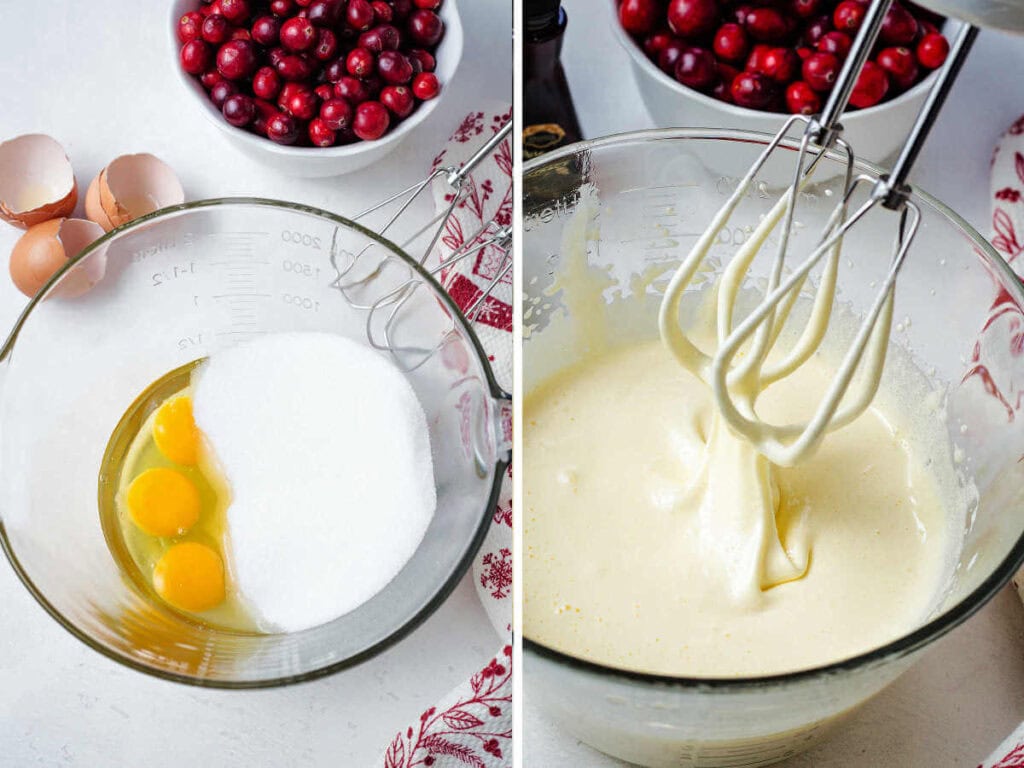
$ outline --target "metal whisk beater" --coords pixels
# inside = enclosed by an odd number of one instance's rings
[[[814,450],[826,433],[854,421],[870,404],[879,386],[892,321],[896,279],[920,224],[920,210],[912,199],[907,177],[978,33],[975,27],[965,26],[956,38],[891,172],[878,178],[854,172],[855,152],[841,136],[840,117],[846,108],[861,69],[875,43],[891,0],[874,0],[820,117],[792,116],[768,144],[673,276],[663,301],[659,319],[660,331],[682,364],[712,387],[724,420],[775,465],[792,465]],[[792,374],[814,354],[822,343],[835,296],[839,258],[844,236],[874,208],[890,209],[898,216],[889,269],[830,385],[810,419],[804,423],[770,424],[756,414],[756,398],[763,388]],[[702,352],[688,337],[678,321],[681,296],[705,260],[709,248],[750,189],[750,185],[795,125],[804,124],[791,183],[760,225],[779,237],[763,298],[734,328],[733,307],[761,243],[750,238],[728,264],[721,279],[717,319],[718,347],[712,355]],[[799,192],[807,185],[820,161],[829,153],[845,159],[844,191],[810,254],[783,278]],[[812,269],[826,260],[813,299],[808,322],[782,360],[768,359]],[[865,201],[850,211],[851,201],[866,186],[872,187]],[[850,385],[865,359],[868,365],[853,391]]]

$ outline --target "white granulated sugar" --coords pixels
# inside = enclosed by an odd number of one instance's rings
[[[342,337],[317,333],[272,334],[212,355],[194,377],[193,400],[196,423],[206,436],[232,490],[227,522],[231,565],[237,588],[262,625],[281,631],[296,631],[322,624],[357,608],[385,587],[411,558],[433,517],[436,495],[426,418],[410,384],[390,362],[368,348]]]

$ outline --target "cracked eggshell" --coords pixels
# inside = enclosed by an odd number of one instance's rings
[[[15,285],[26,296],[33,297],[59,269],[70,259],[76,256],[87,246],[103,235],[103,229],[94,222],[82,219],[63,219],[50,220],[31,227],[16,243],[12,251],[10,261],[10,274]],[[104,250],[91,255],[67,272],[53,292],[54,297],[73,298],[84,294],[103,278],[106,268],[106,256]]]
[[[104,172],[102,170],[92,181],[89,186],[86,193],[84,205],[87,218],[100,226],[104,232],[108,232],[115,227],[101,205],[99,191],[100,182]]]
[[[62,146],[51,137],[41,134],[28,134],[0,143],[0,218],[16,226],[25,229],[51,219],[69,216],[76,205],[78,194],[72,166]]]
[[[171,168],[154,155],[143,153],[117,157],[103,170],[98,179],[99,201],[103,211],[115,227],[164,207],[184,203],[184,192],[180,182]]]

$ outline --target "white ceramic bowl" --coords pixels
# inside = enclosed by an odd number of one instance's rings
[[[781,127],[789,115],[757,111],[725,103],[683,85],[662,71],[648,59],[643,50],[621,26],[617,16],[617,0],[606,0],[605,6],[610,12],[609,22],[618,41],[630,56],[635,82],[643,100],[657,127],[694,127],[735,128],[760,131],[775,134]],[[852,111],[843,117],[844,136],[859,157],[870,161],[881,162],[892,156],[902,146],[936,76],[932,74],[899,96],[870,108]],[[948,38],[953,38],[961,25],[950,19],[942,28]]]
[[[352,172],[372,164],[391,152],[436,110],[443,99],[461,61],[463,50],[463,31],[455,0],[446,0],[439,13],[445,24],[445,34],[436,53],[436,73],[441,83],[441,92],[435,99],[422,103],[412,115],[376,141],[364,141],[342,146],[325,148],[284,146],[225,122],[219,109],[214,106],[198,79],[184,72],[178,63],[181,44],[175,35],[178,18],[199,6],[198,0],[174,0],[170,5],[168,31],[170,47],[169,62],[190,98],[210,121],[237,148],[249,157],[282,173],[307,178],[336,176]]]

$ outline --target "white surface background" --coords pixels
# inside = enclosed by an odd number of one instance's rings
[[[977,765],[1024,717],[1024,608],[1009,589],[965,625],[938,643],[915,668],[862,710],[834,739],[802,757],[781,764],[787,768],[859,768],[870,766],[909,768],[955,768]],[[989,234],[989,159],[997,138],[1024,110],[1024,39],[983,32],[918,162],[913,180],[954,208],[983,233]],[[629,60],[610,34],[607,0],[562,0],[570,19],[562,59],[586,138],[654,126],[633,86]],[[548,723],[529,701],[529,671],[527,666],[525,684],[524,758],[526,766],[612,768],[625,765],[583,746]]]
[[[250,692],[207,691],[151,679],[98,656],[63,631],[35,604],[6,563],[0,563],[0,766],[150,766],[373,766],[395,733],[487,661],[500,645],[467,577],[436,615],[397,647],[355,669],[324,680],[278,690]],[[265,170],[235,152],[202,116],[172,75],[176,59],[167,46],[165,2],[4,2],[0,29],[0,139],[27,132],[46,132],[60,140],[73,160],[82,197],[92,176],[117,155],[147,150],[163,158],[179,173],[189,199],[240,194],[282,198],[351,214],[417,180],[465,114],[490,99],[511,100],[511,3],[507,0],[460,0],[466,36],[464,60],[441,108],[388,159],[354,176],[314,181],[287,178]],[[20,232],[0,223],[0,337],[4,337],[25,302],[6,278],[6,257]]]

